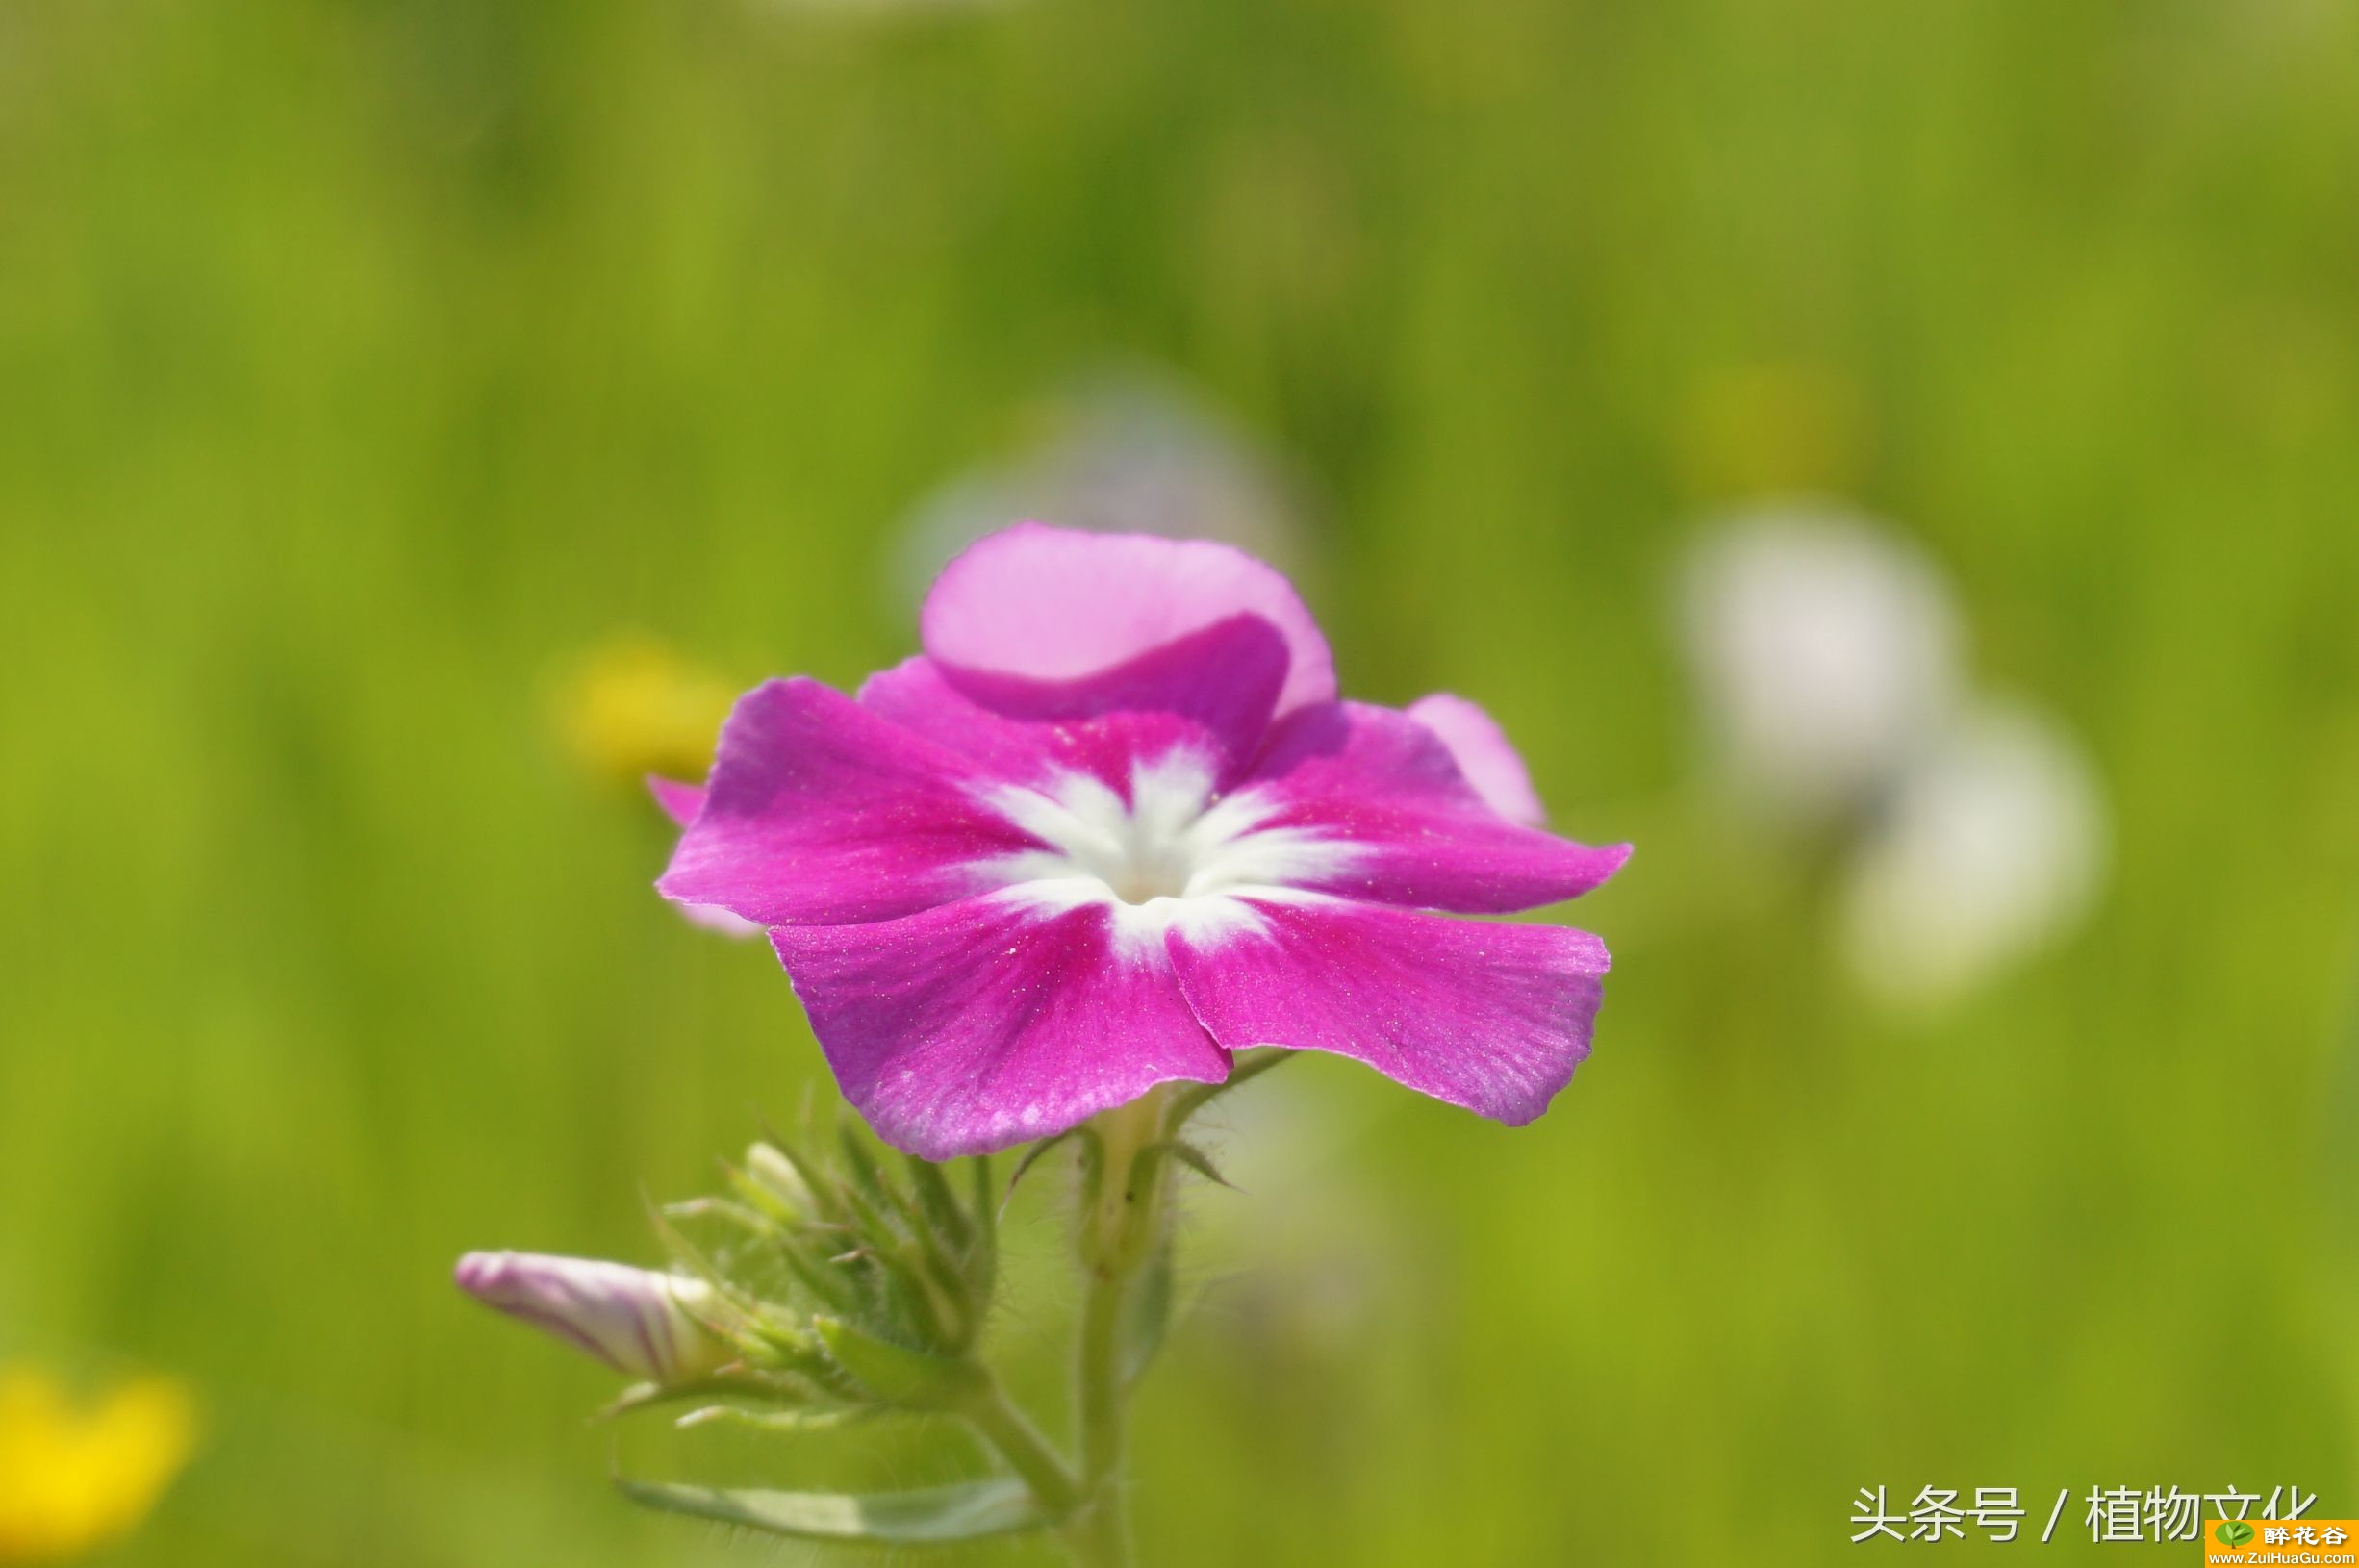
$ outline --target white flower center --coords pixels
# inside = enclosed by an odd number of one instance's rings
[[[1298,898],[1300,883],[1333,874],[1352,858],[1351,847],[1305,829],[1263,827],[1276,804],[1249,788],[1216,798],[1213,771],[1191,752],[1177,751],[1133,767],[1129,799],[1092,775],[1064,771],[1038,788],[995,785],[983,794],[987,804],[1049,847],[981,861],[975,867],[984,885],[1052,912],[1103,903],[1110,908],[1124,948],[1159,948],[1162,934],[1177,927],[1199,939],[1256,927],[1260,922],[1251,902]]]

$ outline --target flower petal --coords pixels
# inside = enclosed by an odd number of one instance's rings
[[[1253,902],[1258,922],[1206,932],[1176,927],[1168,943],[1184,996],[1215,1039],[1232,1050],[1264,1044],[1323,1050],[1357,1059],[1408,1087],[1514,1126],[1539,1116],[1587,1053],[1609,955],[1596,936],[1565,927],[1456,920],[1324,898]]]
[[[1333,870],[1300,879],[1299,886],[1386,903],[1477,913],[1516,911],[1570,898],[1602,883],[1628,859],[1629,846],[1588,847],[1510,822],[1490,807],[1461,774],[1449,747],[1428,725],[1398,711],[1349,702],[1319,704],[1282,719],[1233,799],[1255,811],[1259,828],[1302,828],[1348,848]]]
[[[1533,787],[1526,766],[1496,721],[1477,704],[1451,694],[1433,694],[1418,700],[1405,711],[1442,738],[1460,772],[1485,803],[1508,820],[1532,828],[1542,825],[1546,813]]]
[[[1109,670],[1073,680],[1052,681],[959,669],[922,654],[869,679],[858,693],[862,705],[963,754],[1010,781],[1043,786],[1063,772],[1085,771],[1126,795],[1135,767],[1184,747],[1202,755],[1219,783],[1230,782],[1259,748],[1288,668],[1289,649],[1276,628],[1256,615],[1237,615],[1154,648]]]
[[[1160,943],[1123,939],[1105,903],[1050,910],[1003,895],[975,898],[899,920],[853,926],[779,928],[771,935],[844,1094],[886,1142],[929,1160],[990,1151],[1055,1134],[1172,1078],[1214,1083],[1226,1078],[1230,1059],[1188,1011]]]
[[[645,782],[660,809],[677,825],[684,828],[692,823],[703,804],[706,793],[703,786],[672,779],[656,774],[647,774]]]
[[[768,683],[741,699],[724,727],[702,808],[683,835],[657,889],[680,903],[717,905],[762,925],[849,923],[891,919],[965,897],[977,889],[976,863],[1039,846],[1037,841],[981,803],[977,793],[992,782],[973,762],[863,708],[826,686],[801,677]]]
[[[1260,617],[1277,628],[1290,650],[1290,669],[1277,702],[1279,713],[1335,696],[1332,653],[1309,612],[1284,576],[1238,549],[1209,541],[1073,532],[1027,521],[983,539],[954,559],[936,581],[921,613],[922,643],[929,656],[950,666],[1045,681],[1068,681],[1128,663],[1139,655],[1243,612]]]
[[[645,781],[660,809],[682,829],[692,824],[702,807],[706,794],[704,787],[649,773]],[[691,923],[736,939],[762,933],[763,925],[740,917],[719,905],[683,902],[677,905],[680,915]]]

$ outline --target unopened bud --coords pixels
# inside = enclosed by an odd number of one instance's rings
[[[735,1351],[692,1314],[712,1297],[705,1282],[605,1261],[499,1251],[466,1254],[455,1268],[456,1283],[476,1300],[573,1344],[626,1376],[665,1385],[682,1384],[708,1376],[737,1358]]]
[[[799,1218],[811,1213],[815,1205],[814,1196],[799,1169],[785,1154],[769,1143],[757,1142],[748,1149],[745,1160],[745,1170],[762,1194],[773,1200],[784,1218]]]

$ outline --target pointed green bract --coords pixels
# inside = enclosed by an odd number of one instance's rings
[[[1094,1141],[1095,1133],[1085,1126],[1069,1129],[1031,1145],[1020,1158],[1010,1176],[1005,1189],[999,1201],[998,1207],[1002,1210],[1012,1199],[1017,1186],[1038,1161],[1068,1139],[1078,1138]]]
[[[1174,1129],[1184,1125],[1187,1121],[1212,1100],[1246,1083],[1301,1053],[1297,1050],[1275,1047],[1256,1049],[1250,1057],[1239,1062],[1225,1080],[1211,1084],[1190,1085],[1174,1096],[1168,1124]]]
[[[1240,1191],[1221,1174],[1208,1155],[1198,1146],[1175,1139],[1154,1146],[1154,1151],[1178,1160],[1194,1172],[1216,1184],[1233,1191]]]

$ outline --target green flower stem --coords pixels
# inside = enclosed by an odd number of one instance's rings
[[[1124,1568],[1130,1560],[1123,1471],[1126,1394],[1121,1365],[1120,1324],[1129,1281],[1091,1274],[1087,1284],[1077,1369],[1085,1497],[1065,1533],[1077,1561],[1090,1568]]]
[[[1076,1368],[1082,1471],[1082,1501],[1063,1532],[1076,1560],[1089,1568],[1125,1568],[1131,1561],[1123,1469],[1129,1374],[1124,1329],[1137,1275],[1163,1241],[1169,1160],[1143,1155],[1163,1139],[1169,1096],[1158,1091],[1102,1116],[1095,1123],[1095,1158],[1076,1242],[1085,1278]]]
[[[993,1379],[962,1412],[982,1437],[1025,1482],[1047,1512],[1063,1516],[1078,1507],[1082,1498],[1080,1486],[1061,1457]]]

